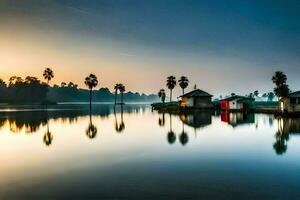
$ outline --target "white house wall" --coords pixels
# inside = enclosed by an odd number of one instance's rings
[[[188,101],[188,105],[189,107],[193,107],[194,105],[194,98],[189,98]]]

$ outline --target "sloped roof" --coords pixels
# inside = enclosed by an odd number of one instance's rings
[[[202,90],[198,89],[197,89],[195,90],[194,90],[185,94],[180,96],[181,97],[212,97],[212,95]]]
[[[295,91],[297,92],[290,93],[290,95],[288,96],[293,97],[300,97],[300,91]]]
[[[221,101],[225,101],[223,100],[227,101],[240,100],[254,100],[254,98],[243,96],[237,95],[236,95],[226,98],[219,100]]]

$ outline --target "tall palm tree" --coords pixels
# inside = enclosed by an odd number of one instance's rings
[[[52,69],[48,68],[46,68],[43,73],[43,76],[46,81],[47,81],[47,85],[49,85],[49,81],[50,82],[53,77],[54,79],[54,73]]]
[[[273,83],[277,86],[279,86],[285,84],[286,84],[287,78],[287,76],[281,71],[276,71],[273,76],[272,79]]]
[[[164,105],[165,101],[165,96],[166,98],[165,90],[164,89],[160,89],[160,91],[158,93],[159,99],[160,97]]]
[[[98,85],[98,80],[96,76],[97,75],[91,74],[89,76],[85,78],[85,82],[84,82],[87,87],[88,87],[90,91],[90,96],[89,94],[90,98],[89,97],[90,104],[90,112],[92,108],[92,89]]]
[[[189,83],[189,81],[187,77],[183,76],[182,75],[178,81],[179,85],[182,89],[182,92],[184,96],[184,89],[187,88],[187,87]]]
[[[167,86],[169,90],[170,88],[170,103],[172,100],[172,90],[175,88],[176,84],[176,78],[174,76],[171,76],[167,77],[167,82],[166,86]]]
[[[49,83],[52,78],[54,78],[54,73],[52,69],[48,68],[46,68],[43,73],[43,76],[44,78],[47,82],[47,86],[49,86]],[[48,103],[46,100],[46,108],[47,110],[47,105]]]
[[[124,85],[122,84],[119,85],[119,89],[121,96],[121,105],[123,105],[124,104],[123,99],[123,95],[126,90]]]
[[[287,82],[287,77],[284,73],[280,71],[276,71],[273,76],[272,79],[273,83],[277,86],[274,89],[274,91],[275,95],[279,98],[286,97],[288,96],[290,91],[289,88],[289,87],[286,82]]]
[[[114,86],[115,94],[115,106],[117,103],[117,97],[118,91],[120,87],[120,85],[122,84],[118,83]]]

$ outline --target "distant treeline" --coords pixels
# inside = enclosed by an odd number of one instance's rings
[[[63,82],[60,86],[56,85],[52,86],[54,87],[49,88],[48,98],[50,101],[63,102],[84,102],[88,101],[89,95],[89,90],[83,89],[79,89],[77,85],[71,82],[67,84]],[[150,94],[152,95],[141,94],[137,92],[133,92],[129,91],[129,92],[123,94],[123,98],[124,102],[153,102],[158,100],[158,96],[156,95]],[[98,90],[94,90],[92,91],[93,97],[93,101],[98,102],[114,102],[115,98],[115,93],[113,93],[107,88],[101,88]],[[120,100],[121,94],[117,94],[117,98]]]
[[[0,103],[11,103],[15,104],[26,103],[41,103],[49,101],[52,102],[87,102],[89,99],[89,90],[77,88],[79,86],[71,82],[67,84],[63,82],[60,86],[56,85],[52,87],[48,87],[47,84],[38,79],[39,78],[29,76],[24,79],[20,77],[14,76],[10,78],[8,83],[6,83],[0,78]],[[130,92],[128,92],[123,94],[123,98],[125,102],[151,102],[159,100],[157,95],[148,95]],[[115,98],[115,94],[110,92],[108,88],[100,88],[99,90],[95,90],[92,92],[93,96],[93,101],[100,102],[114,102]],[[120,94],[116,95],[119,99]]]

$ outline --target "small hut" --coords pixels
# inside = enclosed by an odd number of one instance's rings
[[[221,110],[241,110],[239,111],[247,110],[253,108],[254,98],[242,96],[237,95],[233,95],[233,96],[220,100],[220,106]]]
[[[290,113],[300,113],[300,91],[295,92],[291,93],[290,93],[288,97],[284,98],[283,97],[280,101],[280,106],[282,111],[286,111]]]
[[[181,96],[180,97],[181,99],[179,103],[180,105],[180,107],[189,108],[213,108],[212,100],[212,95],[204,91],[199,89],[196,89]]]

